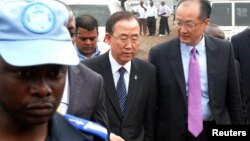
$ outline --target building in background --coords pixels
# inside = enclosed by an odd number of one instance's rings
[[[210,23],[218,25],[225,33],[227,39],[230,40],[231,36],[232,36],[248,28],[249,28],[250,22],[250,0],[210,0],[210,3],[212,7],[211,19]]]

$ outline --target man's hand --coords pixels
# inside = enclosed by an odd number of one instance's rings
[[[110,136],[110,141],[125,141],[125,140],[121,138],[121,137],[113,133],[111,133]]]

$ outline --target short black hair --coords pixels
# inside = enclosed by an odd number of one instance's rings
[[[200,14],[199,18],[200,20],[204,20],[208,18],[210,18],[212,8],[209,1],[207,0],[182,0],[177,4],[176,8],[180,7],[178,6],[185,2],[190,1],[192,1],[199,2],[200,6]]]
[[[87,31],[91,31],[95,29],[96,28],[98,34],[98,22],[93,16],[89,15],[81,15],[77,17],[76,18],[76,30],[78,30],[78,28],[83,28],[89,30]]]
[[[133,19],[134,19],[138,22],[137,18],[130,12],[126,11],[121,11],[117,12],[111,15],[107,21],[106,24],[106,32],[110,34],[113,34],[114,31],[113,30],[114,25],[119,21],[126,19],[128,20]]]

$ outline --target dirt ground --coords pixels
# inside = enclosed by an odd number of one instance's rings
[[[171,15],[168,20],[168,21],[170,28],[170,35],[166,36],[162,36],[162,37],[157,36],[157,34],[159,34],[158,30],[159,28],[159,20],[160,20],[158,17],[157,21],[156,25],[157,25],[156,31],[156,35],[155,36],[151,36],[143,35],[140,37],[140,45],[139,50],[137,56],[139,58],[144,59],[142,60],[147,60],[148,54],[148,50],[149,52],[150,48],[160,43],[165,42],[175,37],[176,37],[176,33],[175,26],[173,24],[173,18]]]

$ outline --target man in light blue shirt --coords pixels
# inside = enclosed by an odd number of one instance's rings
[[[204,33],[209,24],[212,7],[207,0],[185,0],[178,3],[176,11],[176,29],[178,37],[154,47],[149,51],[149,61],[156,66],[158,78],[159,93],[157,103],[156,136],[156,141],[192,141],[190,140],[200,141],[209,140],[211,126],[223,125],[244,124],[242,107],[239,81],[236,70],[235,65],[232,46],[228,41],[215,38],[208,36]]]
[[[109,46],[104,43],[102,45],[98,44],[97,45],[98,37],[98,22],[93,16],[87,15],[84,15],[76,17],[76,32],[75,43],[79,59],[80,59],[80,61],[96,56],[97,56],[105,52],[109,49]]]

